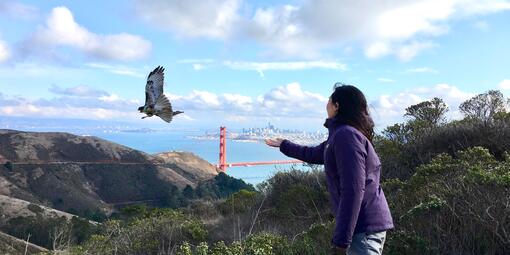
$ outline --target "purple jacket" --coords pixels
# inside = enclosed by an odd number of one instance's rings
[[[329,135],[326,141],[315,147],[302,146],[293,143],[288,140],[283,140],[280,146],[280,151],[286,155],[313,164],[324,164],[331,201],[331,210],[336,220],[336,224],[331,244],[345,248],[349,246],[355,233],[384,231],[394,227],[389,208],[380,184],[381,163],[370,141],[360,132],[352,126],[344,124],[334,119],[327,119],[325,125],[329,131]]]

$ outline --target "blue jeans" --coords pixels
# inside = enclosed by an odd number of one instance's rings
[[[351,243],[349,247],[346,251],[346,255],[381,255],[383,250],[384,243],[386,238],[386,230],[381,232],[371,233],[359,233],[354,235]]]

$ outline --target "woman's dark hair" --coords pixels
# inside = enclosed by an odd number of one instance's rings
[[[335,118],[341,122],[352,126],[365,135],[371,143],[374,135],[374,123],[368,112],[367,102],[365,96],[359,89],[354,86],[341,83],[336,83],[334,87],[334,91],[330,97],[333,104],[338,103],[339,109]]]

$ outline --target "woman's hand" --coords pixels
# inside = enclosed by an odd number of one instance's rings
[[[265,143],[270,146],[275,147],[280,147],[281,144],[284,139],[280,138],[275,138],[277,139],[265,139]]]

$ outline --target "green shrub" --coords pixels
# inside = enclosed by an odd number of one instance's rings
[[[289,250],[289,246],[288,242],[285,237],[271,233],[259,233],[254,235],[250,236],[244,241],[245,251],[245,255],[266,255],[281,254],[286,251]]]
[[[103,224],[101,234],[93,236],[93,238],[82,245],[84,250],[92,254],[104,254],[103,251],[109,251],[114,250],[119,254],[155,254],[176,248],[185,241],[192,243],[197,243],[205,241],[207,237],[207,232],[202,222],[188,216],[177,210],[169,209],[155,209],[148,212],[145,217],[137,218],[133,218],[129,221],[125,223],[119,220],[108,220]]]
[[[257,192],[243,189],[232,194],[225,200],[225,202],[220,205],[220,208],[223,213],[227,213],[233,211],[240,213],[246,212],[254,206],[257,199]]]
[[[450,253],[473,254],[496,254],[510,243],[506,233],[510,230],[510,219],[507,215],[510,210],[510,197],[501,194],[510,194],[510,163],[506,161],[499,161],[486,149],[479,147],[474,147],[466,150],[457,152],[455,157],[445,154],[439,154],[427,164],[421,165],[410,179],[402,183],[398,181],[389,181],[386,185],[400,188],[391,190],[390,199],[390,208],[398,231],[389,233],[390,238],[387,243],[389,254],[406,254],[421,250],[421,254],[443,254]],[[392,233],[396,233],[401,239],[391,237]],[[407,252],[402,253],[398,250],[403,250]]]

